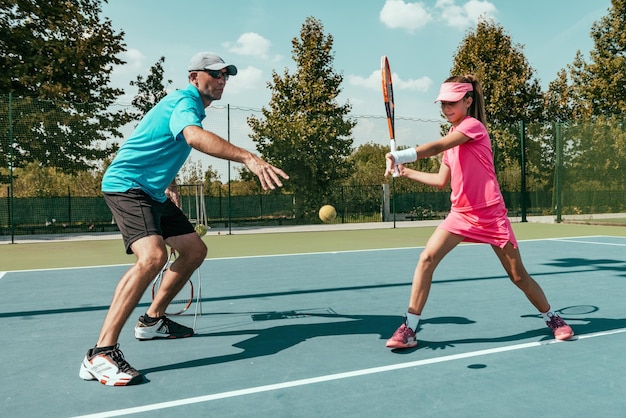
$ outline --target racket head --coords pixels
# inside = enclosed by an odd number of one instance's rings
[[[151,295],[153,301],[157,293],[162,281],[163,277],[165,273],[168,269],[171,264],[176,260],[176,252],[172,247],[170,250],[170,254],[166,263],[160,271],[154,280],[152,286]]]
[[[194,291],[193,283],[189,279],[183,287],[172,300],[165,311],[166,315],[179,315],[185,312],[191,305],[193,301]],[[154,300],[162,281],[164,275],[171,265],[177,258],[176,251],[171,247],[168,260],[153,282],[151,293],[152,300]]]
[[[395,138],[395,107],[393,89],[392,74],[387,56],[383,55],[381,58],[381,74],[383,98],[386,112],[389,133],[390,141],[390,149],[392,152],[397,150],[397,144]],[[393,177],[398,177],[399,175],[398,168],[394,166]]]
[[[393,91],[392,74],[387,56],[382,56],[381,61],[381,73],[383,97],[387,118],[390,139],[395,142],[395,108]]]
[[[600,307],[593,305],[574,305],[566,307],[553,311],[560,316],[566,319],[583,319],[584,316],[592,314],[599,311]],[[522,315],[522,317],[541,317],[541,314],[534,314],[532,315]]]
[[[183,287],[173,299],[168,306],[165,311],[166,315],[179,315],[183,313],[188,310],[191,305],[193,301],[194,293],[194,289],[192,281],[188,280]]]
[[[597,312],[599,309],[599,307],[592,305],[573,305],[575,306],[570,306],[559,309],[556,311],[560,316],[565,317],[570,317],[575,316],[586,315]]]

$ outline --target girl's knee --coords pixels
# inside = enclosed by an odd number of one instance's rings
[[[417,265],[417,268],[423,271],[427,270],[431,270],[435,268],[437,263],[436,262],[434,256],[426,251],[422,251],[422,252],[419,257]]]

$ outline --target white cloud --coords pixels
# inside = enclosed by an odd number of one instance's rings
[[[236,76],[231,77],[228,82],[225,90],[225,94],[236,94],[245,91],[254,90],[258,89],[263,91],[266,87],[266,82],[263,78],[263,74],[262,70],[251,66],[242,69],[238,67],[238,72]]]
[[[264,59],[268,59],[271,42],[259,34],[253,32],[249,32],[241,35],[235,43],[225,43],[224,46],[229,49],[229,51],[237,54],[258,57]]]
[[[416,29],[424,26],[434,19],[422,2],[412,3],[406,3],[402,0],[387,0],[384,5],[379,14],[380,20],[387,26],[393,29],[400,28],[412,32]]]
[[[405,81],[400,79],[396,74],[394,74],[393,85],[394,89],[403,90],[408,90],[415,91],[424,92],[428,91],[433,84],[433,80],[426,76],[421,77],[417,79],[410,79]]]
[[[384,5],[379,14],[380,20],[387,26],[393,29],[404,29],[411,33],[417,29],[435,21],[441,21],[447,26],[459,29],[464,29],[469,26],[475,24],[481,16],[489,18],[495,16],[497,10],[494,4],[486,0],[470,0],[457,6],[457,0],[437,0],[433,9],[429,9],[423,2],[416,2],[412,3],[401,0],[387,0]]]
[[[438,0],[435,6],[436,8],[441,10],[441,19],[449,26],[461,29],[465,28],[476,23],[481,16],[486,17],[493,17],[497,11],[496,6],[488,1],[478,0],[470,0],[462,5],[460,6],[456,5],[455,0]]]
[[[432,79],[426,76],[416,79],[402,80],[397,73],[393,73],[392,76],[394,92],[400,90],[407,90],[412,91],[425,92],[429,90],[433,83]],[[380,90],[382,89],[381,82],[381,75],[380,71],[375,71],[367,78],[355,75],[349,75],[347,78],[349,83],[354,86],[363,87],[370,89]]]
[[[145,57],[139,50],[130,48],[126,51],[120,54],[120,58],[127,63],[120,65],[116,65],[113,70],[115,74],[121,75],[122,74],[131,74],[135,75],[141,73],[144,65]]]

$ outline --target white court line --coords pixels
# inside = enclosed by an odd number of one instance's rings
[[[567,242],[575,243],[590,244],[598,245],[617,246],[626,246],[626,244],[612,243],[601,242],[591,241],[580,241],[572,239],[568,239],[564,238],[566,239],[548,239],[552,241]]]
[[[7,272],[4,271],[0,272],[0,280],[3,278],[6,273]]]
[[[252,255],[229,257],[206,258],[204,262],[242,259],[271,258],[297,256],[303,256],[367,252],[387,251],[408,250],[414,250],[424,248],[424,246],[417,246],[413,247],[377,248],[365,249],[330,251],[307,252],[301,253],[270,254],[260,255]],[[552,241],[607,245],[620,246],[626,246],[626,244],[612,244],[600,242],[582,241],[578,241],[575,239],[586,238],[624,238],[617,236],[581,236],[577,237],[546,238],[519,240],[519,242],[531,242]],[[9,271],[13,273],[43,272],[48,271],[73,270],[132,266],[132,262],[128,264],[119,264],[86,266],[33,269],[15,270]],[[462,243],[458,248],[476,246],[486,244],[474,243]]]
[[[469,358],[548,345],[559,343],[569,343],[556,340],[547,340],[520,344],[446,356],[441,357],[391,365],[358,370],[304,379],[237,390],[159,403],[80,416],[74,418],[99,418],[120,416],[157,410],[193,404],[277,390],[331,381],[404,369]],[[575,338],[579,340],[617,334],[626,332],[626,328],[587,334]]]

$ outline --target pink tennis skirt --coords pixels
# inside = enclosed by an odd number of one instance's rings
[[[510,241],[515,249],[518,244],[508,217],[506,207],[500,204],[468,212],[457,212],[451,211],[446,218],[438,227],[451,233],[463,236],[465,242],[485,243],[497,246],[502,248]]]

